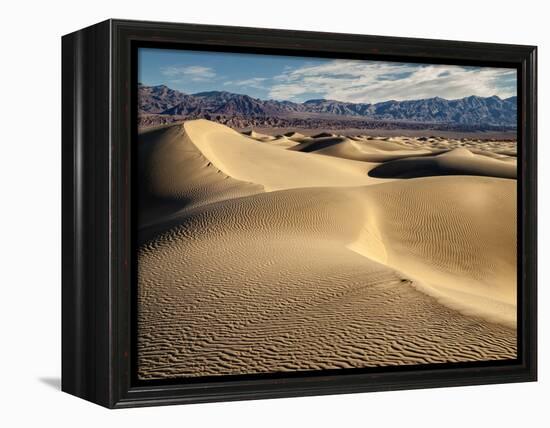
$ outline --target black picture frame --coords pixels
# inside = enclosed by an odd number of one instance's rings
[[[116,20],[108,20],[62,37],[62,391],[110,408],[301,396],[532,381],[537,379],[536,224],[537,218],[536,195],[537,178],[536,167],[537,122],[536,111],[536,47],[528,46],[249,28]],[[364,58],[452,64],[494,65],[517,68],[518,74],[518,360],[504,362],[370,369],[344,373],[337,371],[256,377],[226,377],[185,381],[141,383],[135,379],[133,253],[132,143],[136,132],[135,85],[135,50],[137,46],[192,47],[207,50],[348,58]]]

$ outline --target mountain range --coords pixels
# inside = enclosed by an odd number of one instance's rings
[[[486,97],[472,96],[450,100],[438,97],[424,99],[400,101],[392,100],[376,103],[355,103],[324,99],[314,99],[299,103],[289,101],[263,100],[244,95],[221,91],[213,91],[188,94],[172,89],[164,85],[148,86],[140,84],[138,88],[138,109],[140,116],[149,115],[163,115],[185,117],[233,117],[250,118],[273,117],[280,118],[313,116],[318,117],[367,119],[381,121],[440,123],[473,126],[493,126],[514,128],[517,123],[517,97],[502,99],[497,96]]]

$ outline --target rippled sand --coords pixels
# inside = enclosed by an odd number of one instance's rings
[[[210,121],[196,120],[139,135],[140,187],[138,278],[138,375],[142,379],[201,376],[506,359],[516,358],[516,215],[515,146],[508,142],[470,142],[461,140],[355,137],[324,135],[309,137],[295,133],[273,136],[251,133],[244,135]]]

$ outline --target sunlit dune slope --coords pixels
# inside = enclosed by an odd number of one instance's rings
[[[187,121],[184,126],[186,133],[203,155],[212,162],[214,166],[233,178],[238,180],[262,185],[268,191],[300,187],[347,186],[353,186],[378,182],[376,179],[369,177],[368,172],[377,165],[366,162],[353,161],[325,156],[314,156],[310,154],[279,149],[268,144],[260,144],[225,126],[204,120]]]

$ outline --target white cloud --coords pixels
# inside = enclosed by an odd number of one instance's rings
[[[216,73],[212,68],[203,66],[194,65],[190,66],[172,66],[166,67],[161,70],[162,74],[170,78],[171,78],[171,82],[181,82],[189,80],[194,82],[201,81],[206,81],[215,77],[216,77]]]
[[[412,64],[368,61],[335,60],[321,65],[306,66],[293,70],[287,70],[274,78],[274,83],[269,92],[269,96],[278,99],[299,99],[302,94],[319,94],[324,98],[342,101],[372,103],[390,100],[420,99],[438,96],[449,99],[460,98],[471,95],[486,96],[498,95],[503,98],[516,94],[515,80],[517,72],[513,69],[503,69],[499,68]]]
[[[269,97],[276,99],[288,100],[294,98],[298,95],[304,94],[308,92],[319,92],[317,91],[309,90],[306,86],[300,83],[290,83],[286,84],[281,84],[273,86],[269,92]]]
[[[265,77],[254,77],[248,79],[233,81],[228,81],[224,82],[224,86],[230,86],[248,87],[258,89],[266,89],[264,82],[269,79]]]

